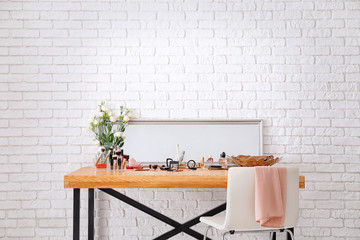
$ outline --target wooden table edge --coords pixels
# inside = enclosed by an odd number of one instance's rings
[[[220,175],[211,176],[210,182],[208,175],[178,175],[175,179],[173,176],[165,175],[146,175],[138,176],[140,175],[126,176],[99,176],[95,178],[91,175],[78,175],[70,174],[64,176],[64,188],[227,188],[227,177]],[[299,188],[301,189],[305,188],[305,176],[299,174]],[[179,177],[181,178],[179,182]]]

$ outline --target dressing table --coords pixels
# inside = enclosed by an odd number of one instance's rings
[[[80,189],[84,188],[88,190],[88,240],[94,240],[94,188],[102,191],[128,204],[149,215],[174,227],[174,229],[167,232],[156,238],[158,240],[167,239],[179,233],[183,232],[197,239],[203,239],[203,234],[197,232],[189,227],[199,223],[200,216],[212,216],[218,214],[226,209],[226,203],[208,211],[182,224],[123,194],[112,188],[227,188],[227,170],[215,170],[203,169],[191,170],[185,169],[179,172],[173,172],[158,170],[141,171],[129,170],[112,171],[108,170],[97,170],[94,168],[89,167],[83,168],[64,176],[64,188],[73,188],[73,240],[80,240]],[[299,175],[299,188],[305,188],[305,176]]]

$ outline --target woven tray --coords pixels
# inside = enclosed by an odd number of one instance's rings
[[[274,158],[274,156],[273,155],[267,156],[251,156],[243,155],[239,155],[235,157],[233,155],[231,158],[232,162],[237,165],[242,167],[246,167],[265,166],[269,166],[273,165],[279,161],[279,158]]]

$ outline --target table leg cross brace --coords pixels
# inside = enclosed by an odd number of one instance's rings
[[[189,235],[197,239],[201,240],[204,236],[198,232],[195,231],[189,228],[198,223],[201,216],[212,216],[225,210],[226,208],[226,203],[223,204],[201,215],[182,224],[154,210],[116,191],[112,189],[98,189],[128,204],[148,214],[153,217],[176,228],[163,234],[155,239],[158,240],[167,239],[179,233],[184,232]],[[210,237],[206,239],[211,240]]]

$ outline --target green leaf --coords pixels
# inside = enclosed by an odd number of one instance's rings
[[[106,134],[105,133],[101,133],[101,134],[100,138],[106,140]]]

